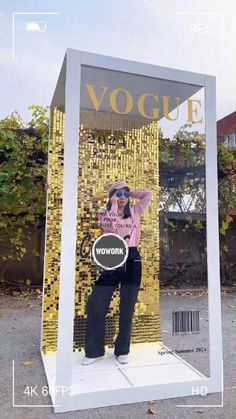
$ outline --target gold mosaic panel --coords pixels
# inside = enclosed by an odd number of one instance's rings
[[[86,314],[85,305],[94,283],[100,272],[96,264],[88,257],[84,257],[80,254],[79,249],[84,239],[90,249],[91,243],[104,231],[98,227],[97,214],[100,208],[104,208],[107,202],[107,188],[118,179],[125,179],[132,189],[147,189],[153,191],[153,200],[142,216],[141,222],[142,230],[141,239],[139,247],[142,260],[142,283],[134,313],[131,343],[160,341],[159,304],[159,283],[158,279],[159,263],[158,188],[159,183],[158,164],[158,125],[154,122],[147,124],[147,120],[137,118],[99,112],[82,110],[80,114],[81,125],[80,130],[79,172],[78,223],[81,227],[78,231],[77,242],[77,263],[75,301],[74,350],[80,350],[84,345],[84,339],[86,327]],[[119,304],[119,288],[113,294],[106,320],[106,331],[105,342],[108,347],[113,346],[115,336],[118,332]],[[86,240],[89,234],[91,238]]]
[[[73,351],[80,351],[84,346],[84,341],[86,326],[86,314],[85,305],[94,283],[100,273],[100,269],[91,259],[89,254],[93,241],[104,232],[98,225],[97,212],[107,203],[107,189],[116,180],[125,179],[132,189],[147,189],[153,191],[153,200],[143,214],[141,220],[142,233],[139,248],[142,259],[142,282],[134,313],[131,343],[161,341],[159,301],[159,233],[158,212],[159,194],[158,143],[158,127],[156,122],[150,122],[144,119],[92,111],[80,110],[79,174],[78,185],[78,216],[75,300],[74,337]],[[43,348],[44,353],[56,351],[57,345],[57,317],[59,282],[61,218],[63,161],[63,138],[64,116],[62,112],[56,108],[52,112],[52,119],[51,142],[49,148],[49,164],[48,181],[50,185],[48,197],[45,270],[44,287]],[[118,288],[113,295],[106,319],[106,331],[105,344],[111,348],[118,332],[119,304],[119,293]],[[54,206],[57,201],[60,207]]]
[[[56,108],[51,110],[50,127],[50,136],[48,154],[48,182],[49,186],[48,193],[46,229],[45,237],[46,245],[46,250],[44,264],[44,284],[43,307],[43,317],[42,350],[46,353],[55,352],[57,348],[58,305],[59,301],[59,278],[60,268],[61,232],[62,210],[62,192],[63,170],[63,153],[65,116],[63,110]]]

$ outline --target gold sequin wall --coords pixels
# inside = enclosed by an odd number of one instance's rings
[[[45,231],[46,250],[44,264],[44,284],[43,307],[43,316],[42,349],[44,353],[56,352],[57,346],[57,338],[59,291],[60,255],[61,230],[62,212],[62,192],[63,170],[63,155],[64,133],[64,112],[57,108],[51,109],[50,128],[50,135],[48,153],[48,181],[49,187],[48,191],[47,204],[46,233]]]
[[[95,239],[104,232],[98,225],[97,212],[106,205],[108,196],[107,191],[108,187],[117,180],[124,179],[130,185],[131,189],[147,189],[153,191],[153,199],[151,203],[142,215],[141,222],[142,230],[139,248],[142,259],[142,278],[141,287],[135,307],[131,339],[132,343],[161,341],[159,299],[159,227],[158,218],[159,196],[158,143],[158,126],[156,122],[150,122],[144,119],[88,110],[80,110],[80,129],[78,182],[77,245],[74,324],[74,336],[73,351],[80,351],[84,346],[84,342],[86,326],[86,303],[94,283],[100,273],[100,269],[90,257],[90,250]],[[49,166],[55,165],[49,169],[48,181],[50,185],[47,213],[46,256],[44,287],[43,351],[46,353],[56,351],[57,345],[57,319],[60,255],[60,238],[61,216],[53,205],[54,200],[62,199],[62,194],[63,128],[64,115],[57,109],[53,109],[51,140],[49,155]],[[113,295],[106,319],[105,345],[111,348],[118,332],[119,304],[119,289]],[[137,201],[132,200],[132,205]]]

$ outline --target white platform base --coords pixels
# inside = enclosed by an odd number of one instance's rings
[[[184,396],[196,394],[196,388],[203,386],[207,387],[207,393],[221,391],[212,381],[211,379],[206,377],[185,361],[175,354],[168,354],[160,355],[158,351],[166,351],[169,349],[163,345],[161,347],[154,343],[144,343],[142,344],[133,344],[129,353],[130,360],[128,364],[120,364],[113,355],[113,349],[107,349],[104,358],[100,358],[90,365],[81,365],[81,361],[84,356],[84,352],[78,353],[73,353],[72,366],[72,380],[70,389],[65,389],[64,395],[62,389],[56,387],[56,353],[52,354],[42,355],[44,365],[48,382],[48,386],[51,391],[51,397],[55,412],[61,412],[91,408],[160,399]]]

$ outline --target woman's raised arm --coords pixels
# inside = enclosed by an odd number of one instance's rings
[[[139,201],[138,203],[134,205],[134,210],[140,214],[144,211],[149,204],[152,199],[153,193],[152,195],[152,191],[150,191],[142,189],[138,189],[136,190],[130,191],[130,195],[132,198],[136,198],[140,200]]]

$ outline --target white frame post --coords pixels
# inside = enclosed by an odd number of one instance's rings
[[[223,361],[221,319],[221,304],[220,281],[220,267],[219,244],[218,200],[218,184],[217,161],[217,141],[216,118],[216,79],[212,76],[206,76],[205,91],[206,143],[206,160],[205,164],[206,172],[206,197],[207,239],[207,261],[208,283],[208,305],[209,321],[210,377],[214,383],[215,391],[223,391]]]
[[[60,279],[59,284],[58,334],[56,361],[56,387],[58,391],[56,394],[56,404],[60,404],[61,394],[63,388],[71,386],[72,374],[73,334],[74,318],[74,298],[75,284],[76,262],[77,222],[78,170],[79,142],[79,114],[78,110],[80,106],[80,75],[79,56],[68,50],[66,56],[65,106],[64,158],[63,193],[62,220],[61,249]]]

